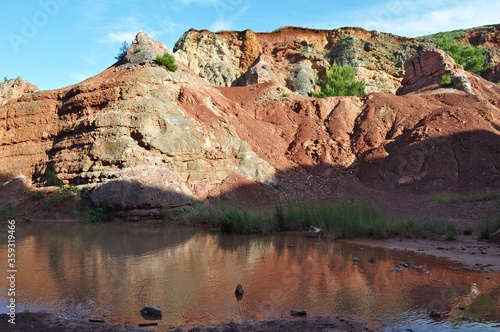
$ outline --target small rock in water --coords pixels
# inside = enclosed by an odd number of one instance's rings
[[[430,317],[433,318],[441,318],[442,316],[442,314],[440,312],[433,310],[430,313]]]
[[[462,316],[462,320],[465,321],[469,321],[472,319],[470,317],[466,316]]]
[[[294,316],[307,316],[307,312],[304,310],[291,310],[291,315]]]
[[[356,262],[360,260],[358,257],[353,257],[353,261]]]
[[[240,284],[238,284],[235,290],[235,295],[238,297],[242,297],[244,293],[244,290],[242,285]]]
[[[140,311],[141,315],[144,317],[162,317],[162,313],[161,308],[160,306],[144,306]]]
[[[313,226],[310,226],[309,228],[309,232],[311,236],[316,237],[322,237],[324,235],[324,231],[321,228]]]
[[[427,276],[429,276],[431,272],[429,271],[431,270],[427,270],[423,273]]]

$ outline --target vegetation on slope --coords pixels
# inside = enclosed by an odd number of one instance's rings
[[[334,62],[330,68],[326,71],[325,79],[321,80],[317,80],[316,84],[321,88],[321,92],[314,92],[312,96],[320,98],[331,96],[361,96],[365,94],[365,85],[363,81],[357,80],[355,70],[353,66],[342,66]]]
[[[165,67],[169,70],[173,72],[175,72],[178,68],[177,63],[176,65],[174,56],[167,52],[165,52],[162,57],[158,55],[156,58],[156,63]]]
[[[479,74],[487,69],[486,60],[487,60],[486,55],[484,48],[480,46],[476,47],[469,45],[465,45],[455,40],[451,36],[445,35],[439,39],[436,47],[444,51],[453,58],[455,62],[463,66],[465,70]]]

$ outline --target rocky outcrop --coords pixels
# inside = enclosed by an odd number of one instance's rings
[[[303,95],[310,95],[315,86],[315,78],[321,78],[333,62],[354,66],[358,77],[366,83],[366,93],[377,92],[385,92],[394,93],[403,86],[402,80],[405,75],[404,62],[424,49],[435,47],[437,36],[417,38],[406,38],[376,31],[368,31],[358,28],[345,28],[330,30],[318,30],[294,27],[285,27],[269,33],[256,33],[250,30],[235,32],[226,31],[215,33],[190,29],[176,44],[174,50],[177,58],[211,84],[217,86],[231,86],[245,84],[256,84],[256,79],[241,79],[249,72],[255,73],[254,65],[262,56],[266,56],[266,62],[277,82]],[[484,47],[488,55],[489,63],[493,67],[500,63],[499,39],[500,31],[497,25],[465,31],[461,42]]]
[[[156,40],[150,38],[144,31],[140,31],[136,36],[132,43],[128,48],[126,53],[123,59],[117,63],[122,67],[130,67],[138,64],[143,65],[148,64],[150,65],[155,64],[155,60],[158,55],[162,55],[166,52],[170,53],[166,46],[160,42]]]
[[[258,84],[263,83],[276,82],[276,79],[274,75],[270,66],[267,61],[265,61],[263,57],[259,57],[255,62],[248,70],[244,75],[237,79],[231,84],[234,86],[244,86]]]
[[[500,87],[473,74],[463,72],[472,92],[440,87],[436,80],[448,69],[452,75],[462,74],[461,68],[437,51],[424,51],[408,62],[403,91],[414,92],[397,96],[385,93],[372,93],[364,97],[312,98],[289,92],[283,77],[274,69],[277,63],[266,55],[272,42],[257,50],[263,54],[253,66],[264,71],[266,62],[278,81],[239,87],[212,87],[181,63],[176,73],[154,63],[155,55],[169,52],[166,48],[140,32],[123,60],[101,73],[78,84],[57,90],[27,93],[0,106],[0,175],[24,175],[37,186],[45,185],[47,169],[53,171],[65,182],[87,189],[94,203],[115,209],[140,211],[136,215],[158,214],[163,208],[178,208],[198,201],[229,200],[251,204],[269,205],[280,201],[333,196],[340,174],[349,174],[350,183],[382,189],[421,191],[485,188],[500,188],[499,130],[500,126]],[[301,63],[310,63],[302,72],[307,81],[309,67],[314,70],[320,61],[312,46],[324,39],[333,44],[338,36],[323,36],[319,30],[308,41],[295,40],[295,51],[285,46],[276,50],[286,54],[293,64],[290,68],[296,70]],[[280,30],[283,38],[296,38],[294,30]],[[373,45],[364,43],[362,52],[376,52]],[[252,34],[247,37],[249,49],[256,50]],[[358,33],[357,38],[368,37],[362,30],[350,30]],[[257,80],[264,77],[266,73],[258,73]],[[297,52],[303,47],[312,49]]]
[[[452,58],[443,51],[434,49],[430,50],[425,50],[419,53],[410,59],[405,64],[405,77],[402,82],[403,86],[396,93],[400,95],[418,91],[422,91],[434,88],[440,85],[445,76],[449,77],[453,88],[463,91],[469,94],[473,94],[470,82],[466,72],[461,65],[456,64]]]
[[[190,203],[194,199],[202,199],[228,176],[235,172],[262,183],[274,184],[275,168],[256,155],[249,144],[242,140],[213,100],[223,98],[218,91],[209,88],[198,78],[181,67],[175,74],[153,63],[157,53],[163,54],[166,49],[140,32],[123,61],[94,77],[74,86],[58,90],[25,95],[17,101],[11,101],[0,109],[0,136],[2,144],[0,155],[1,174],[26,174],[37,183],[44,183],[46,170],[52,170],[66,183],[88,186],[95,189],[92,198],[97,204],[123,209],[173,207]],[[141,47],[141,57],[137,56],[136,48]]]
[[[215,86],[231,86],[235,80],[241,76],[247,69],[240,69],[241,48],[242,42],[235,37],[235,45],[229,45],[225,42],[217,37],[215,33],[204,30],[200,31],[188,30],[176,44],[174,48],[175,55],[178,61],[185,64],[197,74]],[[182,48],[183,52],[175,51]]]
[[[226,32],[213,33],[206,31],[189,30],[176,44],[174,50],[177,58],[214,86],[228,86],[245,84],[255,84],[255,80],[241,79],[242,75],[248,76],[254,65],[263,55],[277,82],[303,95],[310,95],[317,77],[322,77],[333,61],[346,65],[349,64],[354,66],[360,79],[366,80],[367,92],[378,91],[395,92],[403,76],[403,64],[405,59],[415,53],[420,45],[418,41],[387,34],[371,32],[356,28],[345,28],[333,30],[313,30],[301,28],[287,27],[268,33],[255,33],[250,30],[239,32]],[[403,42],[407,43],[402,49],[399,45]]]
[[[38,87],[26,81],[20,77],[18,77],[15,79],[5,80],[4,82],[0,82],[0,105],[6,104],[9,100],[16,99],[20,97],[25,94],[33,93],[39,91]]]

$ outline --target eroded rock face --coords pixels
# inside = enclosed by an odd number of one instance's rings
[[[271,184],[275,183],[275,168],[252,151],[251,146],[240,138],[213,100],[221,95],[217,91],[208,87],[198,77],[193,77],[183,67],[174,73],[152,63],[157,53],[168,51],[143,33],[139,33],[123,62],[78,85],[59,90],[26,95],[17,102],[0,108],[0,138],[9,145],[0,151],[1,173],[19,172],[31,176],[35,182],[43,182],[46,170],[53,170],[63,181],[96,188],[92,196],[94,203],[121,209],[172,207],[190,203],[195,199],[202,199],[231,173],[238,172],[252,180]],[[191,100],[188,92],[191,88],[197,91],[197,100]],[[142,47],[141,58],[136,58],[135,47]],[[205,114],[203,118],[195,116],[200,111]]]
[[[211,84],[217,86],[227,86],[242,85],[241,76],[248,72],[259,57],[265,56],[268,63],[277,82],[303,95],[310,95],[316,78],[321,78],[334,61],[342,65],[351,65],[355,68],[358,78],[366,83],[366,93],[377,92],[395,93],[403,85],[402,80],[405,75],[405,61],[426,48],[436,47],[436,40],[429,38],[406,38],[376,31],[368,31],[358,28],[345,28],[330,30],[316,30],[294,27],[285,27],[269,33],[255,33],[250,30],[238,32],[222,32],[214,33],[206,31],[189,30],[176,44],[173,51],[179,59]],[[498,25],[469,30],[460,41],[484,47],[488,55],[490,66],[495,67],[500,61],[499,40],[500,30]],[[494,80],[498,76],[493,73],[484,76]],[[247,84],[255,84],[256,80],[243,80]]]
[[[0,83],[0,105],[6,104],[9,100],[13,100],[18,98],[25,94],[33,93],[39,91],[38,87],[26,81],[20,77],[15,78],[17,79],[11,79]]]
[[[269,64],[263,57],[259,57],[255,62],[248,70],[244,75],[234,81],[232,85],[235,86],[244,86],[258,84],[263,83],[276,82],[276,79]]]
[[[433,88],[439,86],[444,76],[449,76],[452,82],[453,88],[463,91],[469,94],[473,94],[471,85],[466,72],[461,65],[455,63],[454,60],[443,51],[434,49],[422,51],[410,59],[405,64],[405,77],[402,82],[403,87],[398,90],[397,94],[406,94],[412,92]]]
[[[155,64],[153,59],[167,50],[140,33],[127,54],[126,60],[83,82],[63,89],[26,94],[0,107],[0,175],[24,175],[38,185],[44,185],[46,170],[53,170],[64,182],[89,188],[94,203],[115,208],[142,211],[187,205],[198,200],[232,197],[239,202],[273,204],[282,199],[301,199],[305,196],[329,195],[334,189],[334,180],[340,171],[356,175],[364,185],[381,189],[423,191],[500,187],[500,162],[498,129],[500,125],[500,87],[475,75],[465,73],[473,94],[450,88],[440,88],[435,81],[447,59],[437,52],[427,52],[432,65],[419,67],[417,75],[409,71],[405,82],[412,94],[397,96],[384,93],[372,93],[364,97],[310,98],[294,93],[279,83],[270,82],[240,87],[212,87],[181,64],[175,74]],[[313,56],[300,57],[293,64],[309,61],[314,69]],[[147,57],[134,58],[137,45]],[[412,90],[428,81],[428,73],[434,83]],[[456,73],[460,73],[460,67],[446,63]],[[442,60],[437,65],[433,62],[436,57]]]
[[[315,78],[322,77],[333,61],[345,65],[354,65],[359,78],[367,82],[367,92],[378,91],[395,92],[400,85],[403,74],[403,62],[416,52],[419,44],[413,40],[386,34],[376,33],[354,28],[346,28],[334,30],[316,30],[288,27],[269,33],[255,33],[250,30],[239,32],[227,32],[213,33],[206,31],[189,30],[178,42],[173,50],[178,58],[211,84],[217,86],[230,86],[246,84],[255,84],[259,80],[245,78],[249,72],[256,71],[255,66],[259,58],[266,57],[266,62],[272,70],[270,74],[279,83],[303,95],[310,95],[315,85]],[[399,45],[403,42],[407,43],[403,49]]]
[[[207,81],[216,86],[231,86],[235,80],[241,76],[246,70],[240,69],[241,45],[240,41],[238,47],[232,47],[222,40],[218,38],[216,34],[205,30],[201,31],[197,34],[192,33],[193,30],[189,30],[176,44],[174,48],[175,55],[178,61],[185,64],[201,77],[206,79]],[[176,50],[181,48],[187,50],[184,52],[176,52]]]

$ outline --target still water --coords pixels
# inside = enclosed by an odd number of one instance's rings
[[[217,234],[204,229],[160,224],[109,223],[95,225],[58,223],[38,224],[17,224],[17,311],[44,311],[65,317],[82,319],[99,318],[111,322],[137,324],[144,321],[139,312],[144,305],[160,305],[164,311],[158,330],[168,330],[170,326],[206,324],[243,319],[269,319],[288,315],[291,309],[306,309],[309,315],[345,315],[380,324],[387,331],[414,330],[497,331],[500,323],[500,273],[469,271],[452,262],[428,256],[368,247],[337,241],[292,235],[242,236]],[[2,277],[0,284],[1,313],[6,312],[8,280]],[[400,272],[392,271],[399,263],[411,261],[422,267],[407,268]],[[431,310],[449,313],[447,318],[439,320],[428,318]],[[234,292],[237,283],[244,285],[245,293],[241,300],[236,299]],[[0,241],[0,257],[7,257],[6,241],[3,236]],[[1,264],[2,275],[6,273],[6,264]],[[465,315],[471,321],[463,321]]]

